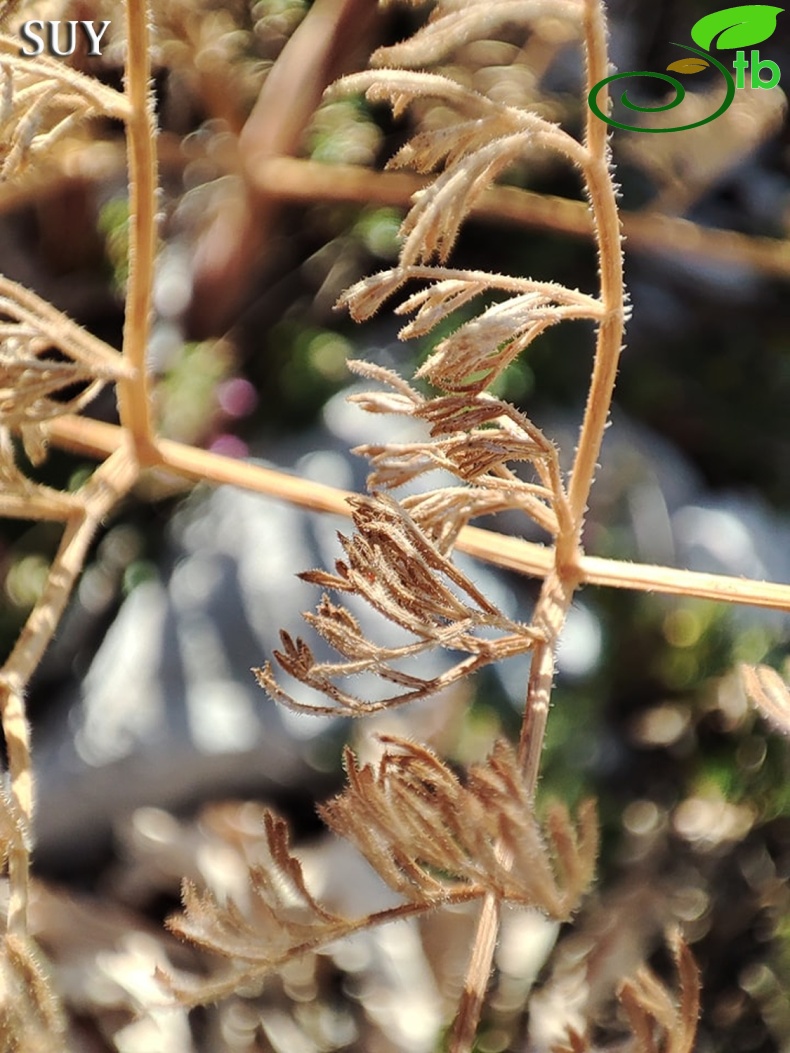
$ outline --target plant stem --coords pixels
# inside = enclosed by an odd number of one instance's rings
[[[262,199],[311,205],[332,202],[387,205],[407,210],[415,193],[427,186],[429,178],[410,172],[374,171],[353,165],[331,164],[295,157],[271,156],[250,174]],[[679,216],[662,213],[652,207],[638,212],[620,211],[626,253],[672,254],[749,268],[785,281],[790,277],[790,256],[787,239],[705,227]],[[48,166],[27,171],[24,180],[0,183],[0,215],[20,209],[57,191],[63,184],[104,182],[124,177],[126,158],[110,141],[71,145],[56,144],[48,156]],[[499,185],[486,189],[470,211],[473,218],[510,227],[514,225],[587,240],[595,234],[589,206],[581,201]],[[185,159],[174,136],[160,132],[156,143],[159,165],[175,175],[182,175]]]
[[[408,209],[414,195],[431,182],[430,178],[409,172],[375,172],[353,165],[331,165],[301,158],[273,157],[263,162],[253,175],[259,193],[280,201],[311,204],[330,201],[366,204],[374,203]],[[790,256],[787,239],[749,235],[730,230],[707,228],[682,217],[644,210],[639,212],[621,211],[622,226],[628,253],[671,253],[748,267],[786,280],[790,275]],[[593,219],[585,202],[498,185],[484,191],[470,212],[470,216],[490,222],[526,227],[574,237],[589,238],[595,234]]]
[[[662,566],[609,559],[583,554],[576,560],[580,585],[595,585],[753,606],[784,611],[790,608],[790,585],[745,579]],[[326,484],[305,480],[265,466],[233,459],[166,439],[156,439],[150,463],[184,479],[215,484],[227,484],[282,500],[304,509],[350,517],[349,493]],[[486,562],[523,575],[545,577],[555,564],[554,550],[545,546],[468,525],[461,532],[456,545],[458,549]],[[48,436],[55,444],[82,454],[97,457],[111,453],[124,442],[124,432],[120,427],[79,417],[63,416],[47,425]]]
[[[594,219],[598,249],[603,318],[598,327],[593,374],[569,488],[570,524],[558,535],[554,555],[554,565],[545,578],[531,624],[543,630],[544,641],[534,648],[519,747],[519,756],[528,795],[535,795],[547,722],[554,671],[554,654],[575,590],[580,580],[580,539],[587,502],[609,412],[623,335],[624,321],[624,292],[620,227],[614,186],[611,178],[606,126],[587,109],[584,173]],[[452,1032],[451,1053],[470,1053],[479,1022],[499,929],[499,906],[493,899],[486,899],[481,913],[465,984]],[[584,24],[585,48],[587,59],[587,92],[607,74],[607,60],[605,26],[601,0],[586,0]]]
[[[126,0],[127,53],[125,90],[131,110],[126,122],[129,175],[129,271],[126,296],[123,342],[123,357],[136,373],[131,379],[119,382],[118,392],[121,423],[131,435],[138,458],[142,463],[146,463],[150,444],[151,428],[146,360],[150,326],[152,281],[155,262],[156,236],[155,212],[157,197],[156,132],[150,83],[151,75],[149,31],[150,12],[148,0]]]
[[[126,447],[117,450],[98,468],[80,491],[81,507],[69,518],[44,588],[0,673],[0,713],[7,752],[10,781],[10,805],[16,828],[9,837],[9,895],[7,931],[20,936],[27,934],[27,907],[29,895],[29,843],[34,806],[33,776],[30,749],[30,738],[24,703],[24,691],[30,678],[40,662],[61,618],[75,582],[82,569],[89,545],[100,522],[134,482],[138,470]]]
[[[472,1049],[484,1003],[499,931],[501,909],[496,897],[488,895],[484,900],[467,969],[464,987],[449,1038],[449,1050],[453,1053],[467,1053]]]
[[[598,327],[593,374],[569,487],[569,502],[576,525],[578,543],[591,487],[609,413],[623,340],[625,295],[620,225],[614,184],[612,178],[607,126],[587,108],[585,138],[589,159],[584,173],[596,232],[600,277],[601,300],[604,310],[604,319]],[[585,49],[587,57],[587,92],[608,74],[606,31],[601,3],[596,0],[588,0],[585,6]]]

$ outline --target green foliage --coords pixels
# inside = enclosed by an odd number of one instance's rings
[[[288,317],[275,325],[269,334],[270,360],[266,367],[271,380],[271,389],[262,393],[268,422],[287,429],[301,428],[312,422],[329,397],[348,382],[348,372],[346,366],[351,350],[348,340],[338,332],[313,325],[306,325],[304,319]]]
[[[162,378],[156,393],[161,431],[170,438],[192,442],[206,439],[216,409],[215,394],[218,381],[227,374],[230,365],[227,347],[219,342],[185,343],[179,355]]]
[[[98,219],[98,229],[104,237],[107,257],[112,271],[113,285],[117,294],[122,294],[126,287],[129,271],[129,202],[127,197],[117,197],[111,199],[101,208]]]
[[[381,144],[381,130],[372,117],[370,106],[360,97],[350,99],[333,100],[326,102],[316,111],[307,138],[309,155],[314,160],[326,163],[367,164],[372,162]]]

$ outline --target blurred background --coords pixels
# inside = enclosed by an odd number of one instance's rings
[[[373,910],[384,893],[350,850],[322,836],[313,803],[340,789],[342,744],[384,729],[425,740],[459,765],[481,758],[497,735],[517,735],[526,677],[523,661],[508,662],[467,689],[362,725],[285,714],[261,693],[251,674],[318,597],[295,573],[332,564],[342,523],[246,493],[151,476],[107,523],[29,697],[38,779],[38,929],[70,1008],[74,1048],[90,1051],[432,1051],[463,974],[471,917],[461,914],[378,932],[308,959],[249,996],[198,1013],[135,1013],[155,1000],[152,962],[206,971],[209,959],[173,945],[160,923],[177,905],[182,875],[225,893],[238,882],[260,831],[247,800],[270,804],[290,819],[316,883],[334,905]],[[398,228],[417,182],[381,169],[412,130],[455,118],[428,102],[399,120],[356,96],[321,96],[337,75],[363,68],[372,49],[402,39],[425,15],[359,0],[154,0],[156,103],[160,123],[161,235],[150,358],[160,433],[231,456],[261,460],[340,487],[363,489],[366,466],[348,448],[397,435],[396,425],[347,406],[348,357],[363,357],[410,375],[429,345],[399,343],[391,312],[358,327],[332,305],[350,283],[397,260]],[[786,661],[789,615],[589,587],[577,596],[562,645],[541,792],[574,804],[591,793],[599,799],[604,834],[598,887],[572,932],[526,914],[507,918],[479,1051],[548,1050],[567,1015],[591,1013],[602,1049],[626,1034],[611,998],[612,984],[645,956],[667,973],[660,932],[680,922],[703,969],[704,1009],[697,1049],[763,1053],[790,1049],[790,787],[787,745],[750,712],[732,671],[738,661]],[[790,581],[790,241],[790,170],[786,97],[781,85],[768,91],[743,89],[726,115],[694,131],[662,136],[617,132],[612,139],[626,232],[626,275],[633,307],[612,416],[584,537],[589,553],[784,582]],[[128,211],[122,130],[108,122],[81,127],[36,171],[0,188],[0,272],[24,283],[115,346],[120,346]],[[461,233],[453,264],[596,288],[596,262],[578,176],[542,153],[507,173],[505,182],[530,195],[489,197]],[[443,60],[444,73],[581,131],[583,73],[573,29],[547,16],[526,31],[514,25]],[[519,405],[571,457],[586,393],[592,354],[591,332],[568,324],[551,329],[503,376],[497,393]],[[619,70],[664,70],[707,7],[701,3],[609,3],[612,61]],[[0,523],[0,635],[7,654],[41,588],[59,536],[54,524]],[[74,55],[76,66],[115,86],[121,81],[124,43],[116,4],[77,0],[36,5],[40,17],[111,19],[103,56]],[[463,565],[503,609],[528,619],[536,584],[467,562]],[[76,488],[94,463],[54,449],[37,475],[63,488]],[[790,71],[790,14],[759,51]],[[713,112],[718,85],[702,73],[689,88],[688,112]],[[114,394],[106,391],[87,412],[115,422]],[[500,516],[494,528],[532,537],[529,524]],[[645,84],[645,100],[660,98],[660,86]]]

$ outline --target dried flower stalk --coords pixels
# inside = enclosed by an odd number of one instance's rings
[[[676,1001],[648,967],[641,968],[633,979],[625,981],[620,988],[619,997],[627,1015],[636,1040],[636,1048],[642,1053],[692,1053],[700,1008],[700,986],[699,971],[689,948],[677,932],[672,932],[669,941],[679,978],[679,995]]]
[[[200,894],[190,882],[183,885],[184,913],[168,919],[170,931],[232,962],[229,971],[202,983],[182,977],[167,982],[183,1005],[212,1000],[261,977],[293,959],[361,929],[487,896],[493,890],[499,900],[523,906],[536,906],[563,920],[572,914],[593,877],[598,840],[596,813],[591,801],[581,805],[575,826],[564,808],[557,806],[548,814],[543,831],[524,792],[514,752],[506,742],[499,742],[486,762],[472,767],[465,786],[431,751],[404,740],[383,735],[384,752],[377,766],[359,766],[351,751],[346,751],[347,790],[319,810],[330,829],[354,842],[380,876],[407,902],[357,919],[344,918],[318,904],[307,888],[300,864],[290,851],[286,824],[267,810],[261,813],[266,862],[250,866],[248,903],[219,903],[211,893]]]
[[[61,493],[27,478],[17,464],[11,433],[21,436],[28,457],[36,464],[46,455],[47,425],[60,416],[83,409],[106,383],[115,382],[127,392],[121,418],[133,434],[143,431],[148,411],[144,361],[153,264],[155,190],[147,5],[129,1],[128,88],[122,94],[48,56],[28,58],[19,55],[19,40],[0,35],[1,128],[0,177],[11,181],[25,174],[82,120],[99,116],[126,121],[129,131],[133,208],[131,251],[139,266],[127,296],[127,338],[121,354],[81,328],[34,293],[0,275],[0,515],[61,521],[65,528],[44,588],[0,673],[0,713],[8,758],[8,781],[0,799],[0,838],[8,869],[9,891],[2,962],[5,992],[2,1037],[7,1049],[59,1049],[59,1014],[45,974],[38,964],[28,936],[29,873],[34,796],[29,736],[23,692],[56,629],[98,526],[138,478],[140,468],[125,440],[75,493]],[[60,402],[55,396],[76,384],[85,385],[77,395]],[[19,983],[27,988],[30,997],[11,1008]],[[4,4],[0,20],[9,18],[16,5]]]
[[[389,100],[397,116],[415,99],[435,98],[459,111],[459,121],[446,130],[417,132],[391,163],[442,172],[417,198],[402,227],[403,243],[398,267],[360,282],[342,298],[356,319],[365,319],[408,281],[419,279],[428,284],[397,307],[398,313],[415,315],[400,337],[421,336],[491,288],[506,295],[440,341],[416,375],[437,392],[427,398],[388,371],[357,366],[358,371],[387,385],[392,393],[358,399],[367,411],[406,414],[430,425],[430,439],[398,446],[360,448],[373,464],[369,483],[375,499],[351,502],[356,536],[340,539],[346,555],[332,575],[314,570],[303,577],[337,594],[353,593],[417,639],[397,649],[370,644],[351,612],[325,596],[309,621],[345,660],[318,664],[307,644],[283,633],[283,650],[274,655],[284,673],[331,698],[334,708],[300,703],[278,681],[270,664],[256,671],[260,683],[278,700],[292,707],[357,714],[430,695],[492,660],[530,651],[533,656],[518,755],[524,801],[534,796],[554,672],[554,651],[580,577],[581,529],[608,413],[623,335],[625,309],[620,232],[605,126],[588,113],[583,143],[538,115],[499,103],[442,76],[394,68],[347,78],[340,88],[366,91],[371,101]],[[446,268],[445,264],[463,219],[500,172],[535,148],[552,150],[579,168],[588,192],[598,243],[602,287],[598,299],[554,285]],[[485,391],[518,355],[549,327],[570,319],[588,319],[598,326],[592,382],[567,493],[552,445],[526,417]],[[509,625],[453,568],[448,558],[462,528],[478,514],[507,507],[519,509],[554,538],[554,562],[544,581],[530,626]],[[396,809],[383,791],[385,772],[376,780],[349,767],[350,795],[324,810],[324,817],[357,845],[391,884],[406,863],[388,857],[379,841],[383,814],[420,816],[423,852],[433,837],[440,848],[428,860],[444,855],[452,870],[463,841],[432,828],[429,816],[442,814],[433,795],[425,801],[418,786],[409,784]],[[376,54],[377,64],[422,65],[513,16],[513,4],[474,5],[469,10],[439,3],[430,22],[409,41]],[[489,884],[449,1046],[457,1053],[471,1050],[491,966],[505,884]],[[592,1],[552,6],[553,12],[583,19],[588,89],[608,72],[601,5]],[[393,663],[439,644],[468,654],[442,676],[425,681]],[[438,468],[453,474],[460,484],[448,490],[430,490],[397,504],[381,495]],[[364,669],[404,689],[367,703],[342,687],[342,679]],[[517,855],[502,837],[489,846],[502,872],[517,875]],[[522,482],[512,465],[529,463],[536,481]],[[543,10],[542,4],[515,4],[526,20]],[[389,832],[390,851],[402,853],[407,837],[396,838]],[[413,860],[403,880],[422,886]],[[504,635],[477,637],[479,627],[506,631]],[[544,888],[543,908],[554,901]]]
[[[668,933],[668,940],[678,975],[678,992],[674,995],[647,966],[640,967],[634,977],[626,980],[619,986],[618,997],[630,1025],[633,1039],[621,1048],[628,1053],[692,1053],[700,1008],[700,981],[699,972],[690,949],[677,931]],[[572,1029],[562,1042],[553,1046],[551,1053],[597,1053],[588,1035]]]

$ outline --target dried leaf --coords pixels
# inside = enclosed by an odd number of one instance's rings
[[[439,74],[398,69],[383,69],[376,71],[359,72],[342,78],[328,89],[328,96],[364,91],[371,102],[389,102],[396,118],[400,116],[408,105],[418,99],[430,98],[443,102],[471,115],[503,118],[509,113],[515,117],[517,112],[450,78]]]
[[[512,133],[477,149],[439,175],[432,184],[415,195],[415,203],[403,223],[402,232],[405,238],[400,261],[404,267],[428,262],[435,257],[444,264],[454,244],[461,224],[484,192],[502,172],[536,146],[547,145],[553,141],[549,133],[526,130]]]
[[[774,729],[786,735],[790,735],[790,689],[777,671],[766,665],[752,666],[741,664],[739,671],[747,696]]]
[[[489,308],[441,341],[417,373],[417,377],[426,377],[434,384],[450,392],[468,391],[475,392],[482,391],[496,380],[525,348],[547,329],[573,314],[533,293],[506,300]]]
[[[427,25],[404,42],[375,52],[371,61],[377,66],[423,66],[434,62],[471,40],[489,38],[500,25],[509,22],[520,24],[542,16],[561,19],[576,27],[582,23],[582,5],[576,0],[509,0],[494,4],[484,0],[467,0],[463,7],[456,9],[449,5],[437,11]]]
[[[76,412],[93,398],[106,382],[131,375],[118,352],[87,332],[40,297],[14,282],[0,276],[0,427],[28,429],[27,441],[36,442],[39,438],[30,427],[64,413]],[[59,401],[52,396],[81,384],[85,385],[84,389]]]
[[[646,966],[639,970],[634,979],[625,981],[620,988],[619,997],[627,1015],[641,1053],[692,1053],[696,1035],[700,1006],[700,983],[699,972],[691,950],[676,930],[668,937],[679,978],[679,993],[674,998],[660,980]]]
[[[320,664],[304,640],[281,633],[283,648],[274,655],[281,668],[301,683],[326,695],[335,705],[325,706],[299,702],[278,683],[270,662],[254,671],[260,685],[276,700],[298,711],[358,715],[432,695],[494,661],[530,651],[541,632],[510,619],[490,603],[401,507],[383,494],[372,498],[356,497],[350,500],[356,532],[352,538],[339,535],[347,559],[337,561],[334,575],[318,570],[300,575],[303,579],[334,591],[354,593],[395,625],[411,634],[412,641],[398,646],[379,645],[369,639],[351,614],[324,597],[315,613],[304,617],[346,660]],[[449,670],[433,679],[411,675],[397,668],[398,661],[440,646],[468,655]],[[387,684],[396,684],[406,690],[378,700],[366,701],[348,691],[344,685],[349,676],[371,671]]]
[[[122,118],[128,115],[128,104],[124,95],[46,55],[33,58],[20,56],[19,39],[0,34],[0,180],[19,176],[31,163],[47,153],[56,141],[62,138],[84,119],[99,116]]]
[[[308,891],[300,863],[291,853],[285,821],[261,808],[261,837],[255,841],[250,834],[250,805],[246,805],[242,831],[223,809],[212,809],[207,818],[212,830],[237,851],[248,874],[244,892],[199,891],[192,881],[183,882],[183,912],[168,919],[167,926],[175,935],[229,962],[224,970],[206,979],[158,972],[159,979],[183,1006],[218,1000],[317,949],[360,930],[433,909],[438,903],[462,903],[492,892],[516,904],[538,906],[555,916],[568,917],[592,878],[597,844],[597,823],[591,803],[581,806],[576,827],[561,807],[552,814],[544,837],[525,791],[513,751],[506,743],[498,743],[487,763],[471,768],[466,786],[429,751],[404,740],[382,738],[386,751],[378,770],[359,766],[349,752],[346,757],[350,789],[320,809],[328,824],[359,847],[388,883],[406,896],[408,902],[351,920],[328,910]]]
[[[497,114],[491,117],[484,117],[471,121],[460,122],[439,129],[417,133],[388,161],[387,168],[410,167],[421,173],[429,173],[444,163],[448,167],[458,163],[466,156],[480,149],[490,142],[512,131],[517,123],[510,113]]]
[[[590,801],[580,807],[577,830],[562,806],[552,808],[542,834],[511,747],[501,740],[487,761],[470,769],[466,785],[429,750],[405,740],[382,736],[386,750],[376,769],[368,765],[360,767],[348,749],[345,758],[349,789],[320,809],[323,820],[338,834],[352,841],[389,885],[410,900],[440,902],[467,887],[470,894],[490,893],[508,902],[539,907],[555,918],[568,918],[593,879],[597,842],[597,826],[594,809]]]
[[[430,440],[383,446],[363,445],[353,451],[369,458],[373,467],[366,484],[372,490],[397,488],[426,473],[442,469],[455,475],[466,487],[442,488],[406,498],[402,506],[444,553],[448,551],[462,527],[477,516],[513,509],[522,511],[549,533],[555,536],[570,518],[555,447],[531,421],[509,404],[484,393],[426,399],[390,371],[377,367],[373,370],[352,362],[351,369],[387,384],[398,393],[368,393],[350,398],[369,412],[391,412],[408,415],[430,423]],[[510,464],[525,461],[533,466],[538,482],[532,483],[517,476]]]
[[[165,977],[161,978],[184,1005],[222,997],[255,978],[262,976],[315,947],[353,930],[356,923],[325,910],[312,896],[305,885],[301,865],[290,851],[286,822],[265,809],[262,813],[262,826],[271,861],[265,866],[256,865],[249,868],[248,903],[243,907],[232,901],[222,903],[210,892],[199,893],[193,882],[184,882],[182,889],[184,912],[168,918],[167,927],[177,936],[233,961],[232,970],[204,984]]]
[[[552,303],[584,310],[586,318],[596,319],[601,317],[600,300],[558,284],[481,271],[417,265],[400,265],[364,279],[352,286],[338,301],[337,307],[347,307],[355,321],[367,320],[377,311],[384,301],[396,292],[409,280],[425,280],[432,283],[429,287],[414,294],[395,310],[399,314],[416,313],[415,317],[399,334],[402,339],[423,336],[454,311],[484,292],[492,289],[515,295],[537,295],[547,304]]]

